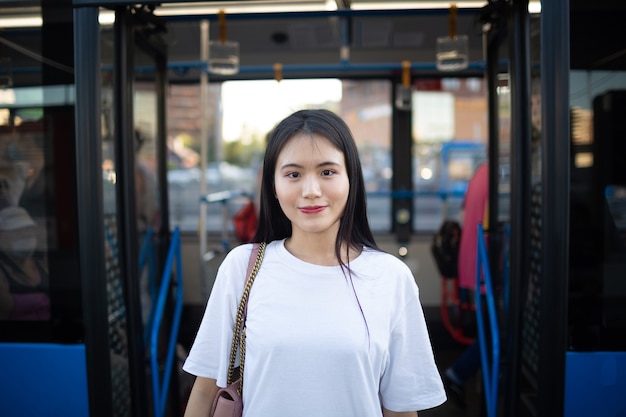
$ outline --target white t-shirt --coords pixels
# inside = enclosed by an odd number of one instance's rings
[[[321,266],[307,263],[291,255],[280,240],[269,244],[249,297],[246,330],[247,338],[243,397],[245,417],[370,417],[381,417],[381,406],[393,411],[417,411],[438,406],[447,399],[434,358],[414,278],[409,268],[399,259],[386,253],[367,249],[351,262],[352,278],[338,266]],[[199,330],[183,369],[194,375],[216,379],[219,386],[226,386],[228,361],[237,306],[242,292],[252,244],[245,244],[232,249],[221,265]]]

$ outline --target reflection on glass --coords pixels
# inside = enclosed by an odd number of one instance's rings
[[[589,152],[579,152],[574,155],[574,166],[577,168],[589,168],[593,166],[593,153]]]
[[[135,116],[134,142],[136,174],[135,181],[136,192],[137,224],[138,232],[143,235],[149,227],[155,229],[159,226],[160,211],[158,206],[157,163],[157,156],[156,137],[157,133],[156,106],[156,95],[154,86],[149,83],[136,83],[134,106]]]
[[[137,82],[135,85],[134,108],[135,191],[136,201],[136,223],[139,240],[138,247],[140,251],[145,247],[148,252],[146,260],[143,265],[139,265],[140,271],[139,285],[143,324],[149,327],[152,321],[154,298],[156,294],[156,279],[147,259],[155,259],[155,239],[149,239],[151,230],[156,236],[160,225],[161,211],[159,207],[159,198],[157,176],[157,114],[155,86],[151,83],[143,83]]]
[[[42,114],[41,109],[30,109],[24,112],[14,108],[9,113],[5,124],[0,127],[0,320],[50,320],[49,279],[48,274],[45,188],[46,182],[44,171],[43,123],[39,120]]]

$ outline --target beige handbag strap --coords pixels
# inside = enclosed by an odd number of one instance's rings
[[[238,389],[238,393],[241,395],[243,384],[244,367],[245,357],[245,318],[247,311],[247,304],[250,291],[252,285],[260,267],[263,259],[266,243],[254,243],[248,266],[247,278],[242,296],[238,307],[235,325],[233,333],[229,363],[227,385],[230,385],[233,381],[237,349],[239,346],[240,354],[240,381]]]

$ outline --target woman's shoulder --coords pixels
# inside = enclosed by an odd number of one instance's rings
[[[255,243],[244,243],[236,246],[231,249],[226,255],[222,264],[232,265],[233,263],[238,265],[243,264],[247,265],[249,259],[252,253]],[[266,254],[268,251],[268,249],[273,248],[280,244],[280,241],[274,241],[266,244]]]
[[[247,259],[250,255],[252,251],[253,247],[253,243],[246,243],[235,246],[229,250],[224,259],[223,263],[230,263],[234,262],[239,263],[243,258]]]
[[[399,257],[395,256],[390,253],[380,249],[376,249],[368,247],[364,247],[362,251],[362,255],[368,260],[373,260],[385,262],[388,262],[392,264],[399,264],[406,265]]]
[[[388,270],[390,272],[411,273],[410,269],[404,261],[397,257],[387,252],[381,250],[365,247],[357,260],[359,260],[358,265],[361,269],[363,268],[367,269],[371,268]]]
[[[370,286],[375,289],[381,298],[391,297],[387,299],[394,299],[400,305],[404,305],[406,300],[418,297],[417,282],[415,277],[410,267],[400,258],[384,251],[369,249],[365,249],[357,259],[361,261],[349,266],[358,278],[359,285]]]
[[[226,254],[220,264],[217,273],[214,289],[219,288],[223,291],[238,293],[243,286],[248,262],[253,246],[252,244],[241,244],[230,249]]]

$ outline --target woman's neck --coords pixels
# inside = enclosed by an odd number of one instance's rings
[[[306,262],[318,265],[327,266],[334,266],[339,265],[335,251],[336,237],[303,235],[295,234],[285,240],[285,247],[292,255]],[[346,246],[343,244],[340,252],[343,263],[347,263],[358,256],[360,252],[350,248],[349,254],[346,255]]]

